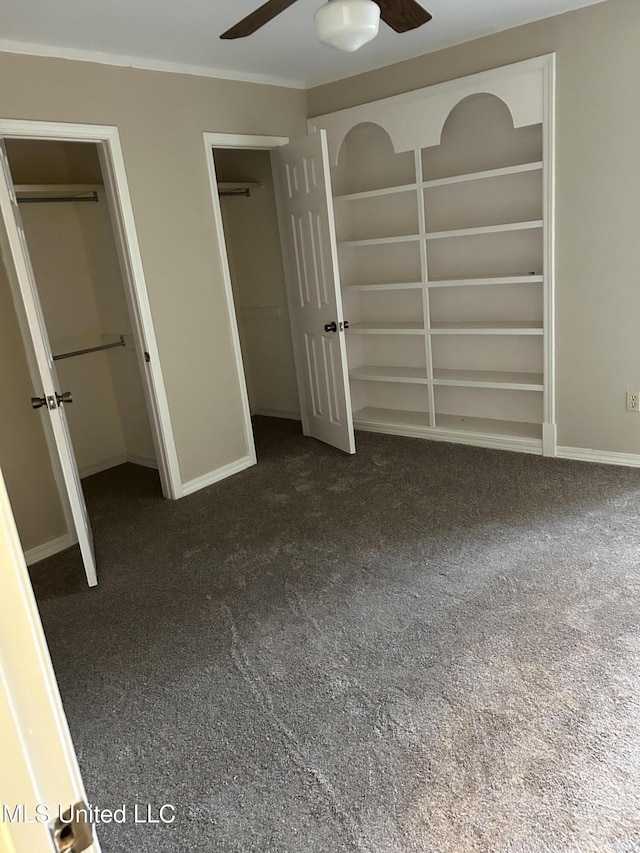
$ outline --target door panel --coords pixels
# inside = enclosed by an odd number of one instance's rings
[[[290,309],[304,433],[350,453],[355,452],[355,448],[341,302],[326,137],[323,130],[274,150],[272,157],[276,184],[282,246]],[[335,323],[336,331],[326,331],[325,326]]]
[[[38,395],[46,398],[47,404],[41,408],[44,416],[50,418],[54,442],[69,500],[73,520],[81,551],[88,583],[91,587],[97,583],[97,578],[92,534],[64,411],[64,404],[59,402],[56,394],[63,391],[58,383],[47,332],[12,180],[4,143],[0,138],[0,159],[2,166],[0,173],[0,211],[4,222],[3,237],[3,253],[25,344],[29,348],[31,357],[29,361],[34,373],[33,379]],[[43,416],[41,412],[34,412],[34,417]]]

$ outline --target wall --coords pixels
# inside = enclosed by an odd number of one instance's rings
[[[119,130],[135,220],[183,483],[206,475],[247,455],[239,383],[234,364],[230,325],[213,217],[203,131],[292,136],[305,133],[305,94],[300,90],[47,58],[0,54],[0,78],[12,84],[0,87],[0,118],[115,125]],[[54,490],[45,499],[41,491],[34,506],[40,505],[32,522],[41,542],[67,532]],[[35,469],[25,492],[32,497],[40,487]],[[1,430],[10,430],[10,424],[3,423]]]
[[[222,214],[244,361],[252,413],[266,412],[288,416],[300,414],[287,300],[269,151],[217,149],[214,157],[218,181],[255,181],[261,186],[252,190],[250,196],[221,197]]]
[[[558,444],[566,446],[640,455],[640,415],[625,412],[625,389],[640,387],[640,291],[637,272],[640,267],[640,242],[637,237],[640,214],[640,167],[638,163],[640,112],[637,108],[637,82],[640,77],[640,4],[635,0],[612,0],[308,91],[308,112],[311,117],[554,51],[557,55],[557,252],[556,279]]]

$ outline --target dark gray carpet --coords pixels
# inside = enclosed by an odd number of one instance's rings
[[[126,465],[85,481],[101,567],[99,589],[86,590],[75,551],[36,566],[32,576],[91,803],[104,807],[175,804],[177,820],[169,826],[128,823],[101,828],[104,853],[179,851],[429,853],[480,851],[631,853],[640,850],[640,471],[570,462],[386,436],[358,434],[358,454],[351,458],[300,435],[297,423],[262,419],[257,427],[259,466],[179,502],[162,501],[154,472]]]

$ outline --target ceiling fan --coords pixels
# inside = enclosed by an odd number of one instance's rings
[[[398,33],[403,33],[421,26],[431,20],[432,16],[415,0],[350,0],[329,0],[315,12],[315,22],[319,40],[338,49],[349,52],[356,50],[376,36],[380,19]],[[219,37],[223,39],[233,39],[245,37],[255,32],[293,4],[297,0],[269,0]]]

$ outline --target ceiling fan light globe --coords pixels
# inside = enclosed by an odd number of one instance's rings
[[[330,0],[326,4],[320,7],[315,14],[315,22],[318,39],[323,43],[345,52],[353,52],[376,37],[378,33],[380,17],[380,7],[372,0]]]

